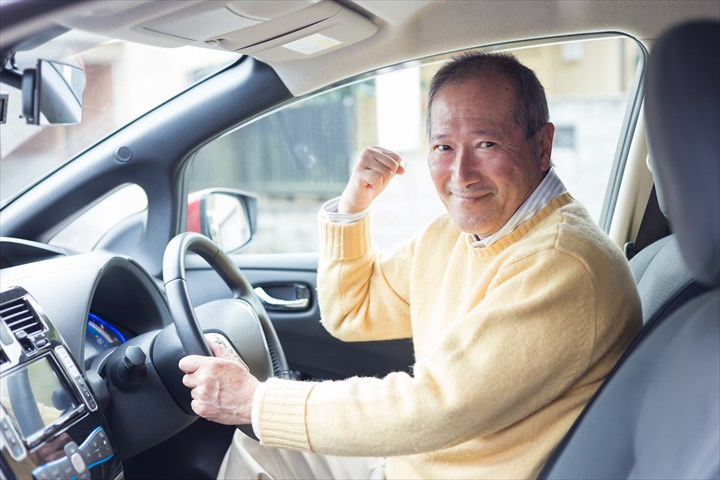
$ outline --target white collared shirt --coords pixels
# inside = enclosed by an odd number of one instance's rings
[[[554,198],[566,191],[566,187],[557,175],[554,168],[550,168],[546,176],[536,188],[520,206],[509,220],[498,230],[494,233],[483,239],[473,234],[475,240],[471,245],[475,247],[488,247],[513,232],[516,228],[529,220],[533,217],[546,205]]]

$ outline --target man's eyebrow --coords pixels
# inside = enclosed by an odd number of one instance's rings
[[[475,135],[496,135],[498,131],[491,129],[477,129],[470,132],[470,134]],[[443,139],[451,136],[450,134],[442,132],[430,135],[430,140],[434,141]]]
[[[434,141],[443,139],[449,136],[447,134],[439,133],[441,134],[437,134],[431,135],[430,140]]]

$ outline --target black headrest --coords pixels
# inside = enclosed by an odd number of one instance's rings
[[[680,25],[668,31],[660,37],[651,52],[647,70],[645,111],[649,149],[652,158],[655,179],[662,191],[672,229],[677,236],[682,256],[693,276],[702,283],[713,286],[720,285],[720,23],[713,21],[698,21]]]

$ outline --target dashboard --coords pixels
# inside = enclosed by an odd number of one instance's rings
[[[68,352],[67,346],[42,309],[28,292],[19,286],[0,291],[0,443],[2,447],[2,477],[31,478],[38,480],[63,479],[122,478],[122,468],[120,460],[109,438],[109,425],[79,366]]]
[[[130,258],[107,253],[71,255],[49,246],[0,237],[0,442],[2,479],[123,479],[122,461],[161,442],[195,421],[196,417],[183,406],[183,390],[177,362],[183,354],[163,292],[157,280]]]
[[[90,365],[93,359],[99,354],[111,348],[116,347],[124,343],[134,335],[121,327],[115,326],[98,315],[91,312],[88,315],[84,346],[84,361],[86,365]],[[121,331],[121,329],[125,331],[124,335]]]

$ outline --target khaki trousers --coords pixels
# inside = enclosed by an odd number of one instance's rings
[[[354,479],[377,480],[384,479],[384,458],[368,457],[345,457],[324,455],[265,447],[237,430],[218,472],[218,479],[233,480],[282,480],[297,479],[301,480],[322,479]]]

